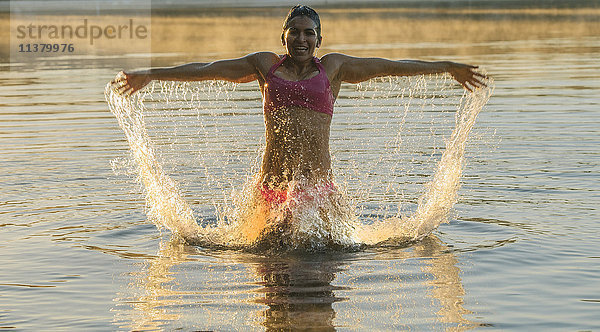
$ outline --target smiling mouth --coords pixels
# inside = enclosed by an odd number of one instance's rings
[[[294,47],[293,49],[297,52],[304,52],[308,51],[308,48],[306,47]]]

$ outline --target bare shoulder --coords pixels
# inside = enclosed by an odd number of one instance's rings
[[[341,69],[347,61],[353,58],[345,54],[337,53],[329,53],[321,57],[320,61],[325,69],[329,78],[330,82],[334,84],[338,84],[341,79],[339,74]]]
[[[338,68],[351,58],[350,56],[340,53],[329,53],[321,57],[320,61],[323,65],[323,66],[327,68],[330,67],[334,68]]]
[[[262,70],[264,66],[268,70],[276,63],[280,60],[280,56],[273,52],[269,52],[265,51],[263,52],[258,52],[249,54],[246,56],[249,61],[253,62],[254,65]]]
[[[273,52],[265,51],[262,51],[253,53],[247,55],[248,57],[252,57],[258,60],[265,61],[277,61],[281,58],[280,57],[279,55]]]

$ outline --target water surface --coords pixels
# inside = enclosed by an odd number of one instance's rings
[[[132,174],[127,142],[104,101],[103,88],[121,66],[100,57],[76,69],[42,62],[35,70],[0,71],[1,119],[0,230],[0,327],[21,329],[160,330],[184,329],[257,330],[297,327],[348,330],[457,330],[474,328],[501,330],[597,330],[600,326],[598,211],[600,196],[597,178],[600,162],[598,131],[600,83],[598,79],[600,42],[597,10],[567,10],[500,10],[469,12],[453,10],[429,13],[383,10],[323,11],[322,16],[325,40],[319,55],[333,50],[358,55],[432,60],[447,59],[478,64],[495,78],[495,92],[478,119],[467,149],[467,160],[458,201],[449,224],[443,224],[429,238],[408,247],[376,248],[351,252],[271,256],[183,245],[147,220],[142,190]],[[241,17],[224,13],[200,16],[153,17],[153,61],[157,66],[238,56],[259,49],[280,51],[279,38],[282,10]],[[451,110],[429,109],[407,114],[413,125],[405,127],[406,152],[426,147],[398,166],[397,173],[383,168],[375,172],[376,181],[369,182],[366,174],[356,175],[373,190],[360,212],[366,214],[386,213],[378,189],[383,179],[402,189],[403,206],[410,212],[439,157],[439,147],[453,122]],[[374,99],[372,109],[351,113],[355,87],[347,86],[338,102],[332,137],[332,151],[341,166],[352,156],[359,161],[379,160],[380,151],[367,140],[361,141],[361,132],[404,114],[390,105],[404,105],[401,100]],[[231,161],[243,177],[256,154],[253,141],[241,141]],[[255,92],[238,91],[249,107],[237,105],[240,119],[260,118],[260,99],[257,87]],[[174,174],[191,193],[203,189],[194,181],[202,176],[191,170],[178,169],[176,159],[168,159]],[[177,151],[197,151],[198,142],[183,134],[162,135],[167,153],[174,139]],[[205,215],[211,215],[208,202],[223,192],[188,198]],[[154,129],[171,128],[178,118],[166,118],[167,123]],[[353,152],[339,148],[352,138]],[[417,128],[436,133],[421,136]],[[248,137],[260,137],[260,132],[250,132]]]

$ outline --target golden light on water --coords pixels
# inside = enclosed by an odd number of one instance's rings
[[[2,267],[3,301],[7,306],[1,327],[28,330],[84,329],[177,330],[220,330],[309,327],[302,322],[325,328],[396,330],[464,330],[490,326],[499,329],[540,330],[556,328],[587,330],[600,326],[593,289],[597,235],[594,175],[597,168],[598,94],[599,11],[595,9],[428,9],[321,9],[325,41],[319,55],[334,51],[360,56],[452,60],[482,65],[497,81],[496,91],[477,121],[467,147],[467,165],[457,208],[450,216],[451,223],[410,247],[373,247],[358,252],[326,253],[281,256],[185,245],[150,224],[124,137],[102,98],[102,87],[119,69],[139,67],[150,54],[126,54],[131,50],[113,47],[115,63],[95,62],[102,54],[82,59],[87,70],[45,62],[30,70],[8,70],[8,15],[0,16],[0,55],[4,57],[2,76],[4,113],[2,133],[4,180]],[[351,194],[365,187],[368,198],[357,194],[357,200],[371,205],[357,212],[363,220],[397,211],[386,190],[389,185],[399,194],[405,216],[416,212],[419,188],[430,179],[454,123],[454,107],[418,108],[397,90],[419,85],[416,81],[391,81],[391,85],[380,85],[370,94],[354,86],[344,86],[336,107],[332,153],[336,172],[351,168],[353,160],[382,176],[353,177],[340,187]],[[147,113],[148,133],[157,147],[157,160],[180,188],[183,199],[193,208],[192,227],[202,218],[216,224],[211,201],[232,199],[227,180],[237,189],[256,158],[263,133],[259,90],[255,83],[237,86],[230,101],[199,110],[191,106]],[[152,55],[156,66],[237,56],[256,50],[283,51],[279,39],[285,9],[212,11],[178,13],[155,12]],[[405,120],[398,154],[383,154],[371,136],[394,137],[383,130]],[[212,172],[217,179],[206,185],[200,157],[216,150],[228,172]],[[185,203],[156,196],[164,204],[156,210],[167,216],[178,215]],[[396,169],[376,162],[382,155],[402,162]],[[440,103],[447,97],[432,85],[426,93]],[[229,87],[206,90],[220,101]],[[211,136],[220,119],[232,125]],[[180,98],[174,83],[167,107]],[[152,188],[176,189],[167,184],[149,181]],[[150,174],[157,165],[147,158],[144,166]],[[248,239],[259,235],[260,226],[248,230]],[[445,92],[459,93],[460,87],[453,83]],[[147,106],[166,103],[165,98],[147,102]],[[360,97],[370,108],[357,106]],[[208,234],[209,241],[222,234]],[[201,120],[207,131],[198,129]]]
[[[323,44],[318,53],[322,55],[331,52],[346,52],[359,55],[401,57],[431,55],[430,49],[438,47],[441,42],[451,48],[442,52],[458,55],[472,54],[474,50],[471,44],[515,40],[549,38],[559,38],[565,36],[592,36],[600,34],[600,25],[587,17],[600,14],[600,10],[592,9],[450,10],[413,10],[394,8],[373,9],[319,9],[323,30]],[[152,19],[153,53],[178,53],[190,58],[208,59],[239,56],[254,51],[283,51],[280,40],[281,28],[286,9],[272,9],[236,11],[212,13],[208,10],[202,10],[196,15],[154,15]],[[477,47],[502,47],[497,45],[481,45]],[[406,44],[402,51],[398,51],[398,45]]]
[[[600,14],[600,9],[486,9],[435,9],[425,10],[394,8],[360,9],[320,9],[324,41],[318,53],[322,54],[335,51],[348,52],[359,55],[371,55],[395,57],[421,56],[429,54],[428,47],[435,48],[441,43],[452,49],[446,52],[458,55],[471,54],[477,49],[466,47],[479,42],[478,47],[494,48],[502,45],[484,45],[493,42],[529,39],[596,36],[600,33],[600,25],[593,18]],[[169,54],[184,60],[195,60],[204,61],[226,57],[235,57],[255,51],[283,51],[280,40],[281,28],[286,8],[218,11],[214,9],[195,9],[185,13],[157,11],[151,16],[151,48],[156,64],[173,60],[161,59],[161,55]],[[0,57],[8,59],[10,36],[10,14],[0,14]],[[100,54],[110,52],[127,53],[127,49],[111,49],[111,42],[99,41],[94,53]],[[61,15],[47,20],[58,22],[66,20]],[[397,50],[399,45],[406,44],[402,51]],[[105,17],[102,21],[111,22],[111,17]]]

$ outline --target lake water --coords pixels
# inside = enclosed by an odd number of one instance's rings
[[[496,80],[493,95],[479,115],[466,149],[466,160],[458,200],[448,221],[423,240],[407,246],[377,246],[357,251],[268,254],[186,245],[156,227],[147,217],[143,189],[138,182],[126,139],[104,98],[105,85],[122,66],[117,60],[100,56],[85,59],[73,66],[59,62],[40,62],[35,68],[9,70],[6,52],[0,73],[0,267],[0,328],[24,330],[260,330],[294,329],[349,330],[600,330],[600,185],[600,12],[596,9],[441,9],[433,10],[372,9],[322,10],[324,42],[319,54],[335,51],[356,55],[455,61],[477,64]],[[337,101],[332,130],[332,152],[339,181],[343,183],[363,222],[399,211],[412,214],[443,152],[444,138],[450,134],[462,91],[455,85],[432,78],[412,78],[344,86]],[[147,125],[165,171],[179,184],[185,199],[200,219],[215,220],[219,205],[231,199],[231,190],[252,174],[262,143],[260,96],[256,83],[237,86],[218,86],[198,95],[207,99],[202,109],[190,107],[183,112],[165,106],[147,117]],[[283,51],[278,41],[284,9],[239,12],[232,9],[189,16],[154,14],[152,22],[152,65],[172,65],[184,62],[236,57],[257,50]],[[226,128],[216,127],[217,120],[231,124]],[[130,67],[137,57],[127,56]]]

